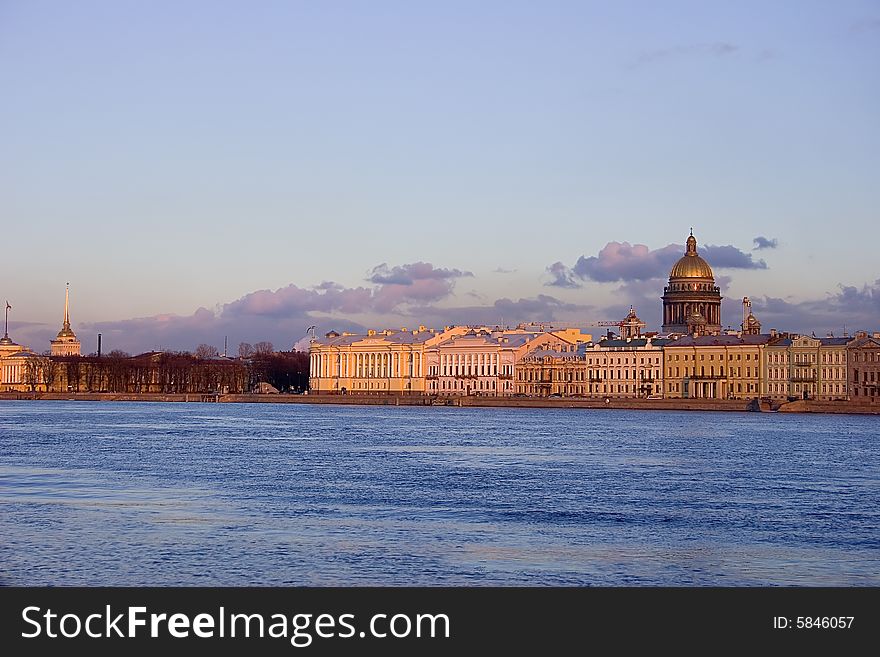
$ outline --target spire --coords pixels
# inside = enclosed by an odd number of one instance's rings
[[[65,297],[64,318],[62,327],[57,336],[59,338],[77,338],[71,328],[69,316],[69,283],[67,283]]]
[[[69,310],[69,281],[66,285],[65,305],[64,312],[63,329],[66,331],[70,331]]]
[[[12,307],[7,300],[5,310],[5,330],[4,337],[0,340],[0,344],[12,344],[12,340],[8,337],[8,317],[9,311]]]

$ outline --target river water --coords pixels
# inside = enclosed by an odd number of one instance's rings
[[[0,401],[0,583],[22,585],[719,585],[880,585],[880,418],[864,416],[555,409],[346,406],[262,404],[186,404]]]

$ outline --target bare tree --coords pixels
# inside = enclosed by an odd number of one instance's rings
[[[24,384],[30,387],[30,391],[35,392],[37,385],[42,384],[41,362],[40,364],[41,358],[36,356],[30,357],[26,361],[22,380]]]
[[[207,359],[215,357],[219,355],[219,352],[216,347],[203,343],[199,344],[195,351],[194,355],[199,359]]]
[[[274,345],[270,342],[266,341],[257,342],[254,346],[254,349],[257,354],[269,354],[274,352]]]
[[[46,392],[48,392],[53,388],[59,370],[58,363],[49,356],[42,356],[33,360],[39,360],[39,363],[41,383],[45,385]]]
[[[248,359],[253,355],[254,351],[254,347],[249,343],[243,342],[238,345],[238,355],[240,359]]]

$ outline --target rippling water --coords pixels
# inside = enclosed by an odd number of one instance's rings
[[[0,584],[50,585],[880,585],[880,421],[876,417],[561,409],[358,407],[257,404],[30,402],[0,402]]]

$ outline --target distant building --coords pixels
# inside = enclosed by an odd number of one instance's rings
[[[573,329],[544,332],[534,332],[520,328],[513,330],[483,328],[470,328],[466,333],[453,336],[425,350],[428,367],[427,393],[442,396],[475,395],[480,396],[512,396],[515,392],[515,374],[522,360],[535,349],[574,351],[579,343],[590,340],[592,336]]]
[[[11,340],[7,333],[0,341],[0,391],[26,391],[38,389],[42,389],[42,375],[38,364],[43,359],[27,348],[20,345]]]
[[[668,285],[664,288],[663,303],[663,318],[662,333],[669,334],[703,335],[721,333],[721,299],[720,288],[716,286],[713,272],[710,266],[697,252],[697,242],[692,232],[687,240],[686,251],[683,257],[678,260],[671,270]]]
[[[865,332],[860,332],[847,345],[848,378],[849,382],[850,399],[859,402],[873,402],[880,403],[880,332],[869,335]]]
[[[26,347],[20,345],[12,340],[8,334],[8,315],[11,308],[7,301],[5,311],[5,329],[3,338],[0,338],[0,391],[21,391],[34,390],[42,383],[43,375],[40,363],[43,359]]]
[[[670,340],[650,337],[628,337],[624,338],[610,338],[578,345],[576,349],[558,350],[538,349],[525,356],[517,369],[516,393],[532,396],[635,398],[662,395],[662,372],[663,346]]]
[[[79,356],[81,352],[81,345],[74,332],[71,328],[69,316],[69,282],[66,288],[64,314],[62,327],[55,339],[50,341],[52,356]]]
[[[844,400],[848,397],[847,384],[847,345],[852,338],[816,337],[784,334],[775,338],[766,346],[764,366],[765,372],[763,394],[777,400],[786,400],[791,398],[829,400]]]
[[[664,375],[665,397],[671,398],[726,399],[748,399],[760,396],[762,388],[762,352],[771,339],[771,335],[733,334],[735,335],[684,336],[664,346]]]
[[[371,330],[366,334],[328,332],[324,337],[312,340],[310,346],[310,393],[315,394],[424,394],[426,389],[426,374],[425,349],[457,335],[468,331],[468,327],[447,327],[443,332],[421,326],[416,331],[402,328],[398,331],[391,330],[379,331]]]

